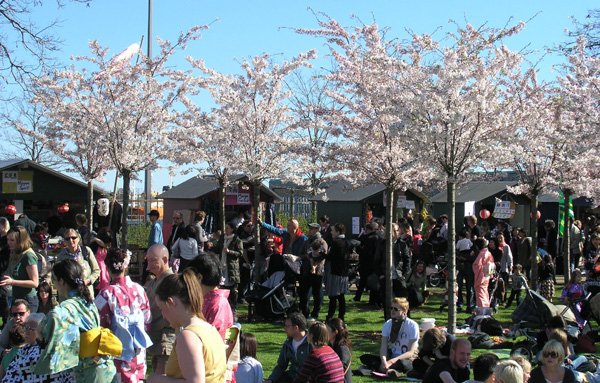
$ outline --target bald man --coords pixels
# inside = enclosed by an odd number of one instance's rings
[[[169,254],[167,248],[161,244],[155,244],[148,249],[145,258],[147,262],[147,270],[155,276],[144,285],[150,304],[152,317],[149,334],[153,344],[147,351],[152,357],[152,364],[154,371],[158,374],[164,374],[166,362],[171,352],[175,338],[175,331],[170,326],[167,320],[163,318],[161,311],[157,304],[155,289],[166,276],[173,273],[168,264],[169,258]]]
[[[299,222],[295,219],[289,219],[287,225],[287,229],[281,229],[258,220],[258,222],[261,226],[264,229],[283,239],[284,254],[291,254],[301,257],[306,241],[308,241],[308,237],[302,233],[302,232],[299,228]]]

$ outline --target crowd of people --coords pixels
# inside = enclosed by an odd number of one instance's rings
[[[297,220],[291,218],[285,227],[259,221],[262,252],[254,252],[254,225],[244,213],[225,225],[224,231],[208,236],[203,227],[206,213],[196,212],[193,224],[185,225],[182,212],[175,212],[170,236],[164,244],[159,211],[149,212],[151,223],[142,284],[135,283],[127,274],[132,254],[115,246],[114,235],[108,227],[92,232],[82,214],[76,217],[77,227],[61,229],[61,246],[47,242],[47,228],[25,217],[11,225],[7,219],[0,216],[0,311],[4,326],[0,335],[1,382],[232,382],[352,382],[352,353],[351,331],[345,323],[347,295],[353,266],[360,276],[353,300],[359,303],[368,292],[368,305],[385,311],[379,353],[359,355],[362,366],[355,371],[394,377],[407,376],[429,382],[465,382],[473,374],[475,382],[572,382],[579,377],[574,366],[583,363],[573,352],[563,322],[543,331],[536,360],[540,365],[532,370],[528,360],[520,356],[501,361],[495,354],[484,353],[471,362],[471,344],[466,338],[457,338],[435,327],[423,333],[410,315],[411,310],[428,303],[427,268],[437,264],[449,246],[456,246],[458,279],[457,301],[459,309],[510,307],[515,299],[518,306],[532,276],[531,240],[522,228],[511,228],[503,221],[491,230],[469,215],[455,242],[448,238],[447,216],[430,219],[422,231],[415,228],[410,216],[392,224],[392,305],[386,308],[384,225],[372,220],[357,239],[351,239],[342,223],[331,224],[329,217],[323,216],[303,233]],[[297,262],[298,312],[289,312],[284,319],[285,340],[271,374],[265,374],[256,353],[261,344],[253,334],[240,331],[236,310],[250,287],[285,269],[287,260]],[[600,233],[572,222],[573,273],[559,298],[576,310],[591,284],[599,277]],[[540,294],[553,301],[557,256],[552,222],[546,222],[537,283]],[[329,305],[320,322],[323,293],[329,297]],[[580,311],[574,310],[580,329],[586,322]],[[152,374],[148,375],[146,360],[151,360]]]

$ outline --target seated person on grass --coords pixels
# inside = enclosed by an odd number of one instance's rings
[[[374,370],[378,370],[383,373],[387,373],[391,370],[399,372],[407,372],[413,369],[412,362],[417,356],[419,336],[419,327],[415,321],[406,317],[409,309],[409,304],[406,298],[394,298],[391,307],[391,318],[384,323],[382,330],[382,338],[379,356],[367,354],[360,356],[361,362],[369,369]]]
[[[452,344],[449,359],[442,359],[429,368],[423,379],[423,383],[459,383],[468,380],[470,376],[470,371],[468,365],[471,352],[471,345],[469,341],[465,339],[456,339]]]
[[[455,338],[451,335],[440,329],[435,327],[426,331],[423,335],[422,345],[419,350],[418,357],[413,362],[413,369],[407,375],[413,378],[422,379],[428,368],[441,359],[447,359],[449,356],[452,342]]]
[[[306,333],[306,318],[300,313],[296,312],[289,315],[284,324],[287,338],[282,347],[276,365],[271,374],[265,383],[280,383],[293,382],[297,376],[299,371],[302,367],[306,358],[310,355],[312,348],[309,344]]]
[[[485,353],[478,356],[475,360],[472,366],[474,379],[466,381],[465,383],[494,383],[494,370],[496,366],[500,361],[499,357],[495,354],[491,353]]]

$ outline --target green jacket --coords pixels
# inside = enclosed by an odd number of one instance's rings
[[[240,278],[239,259],[243,253],[243,245],[242,240],[238,238],[238,237],[235,233],[228,247],[229,251],[226,256],[226,263],[228,276],[231,283],[240,283]],[[220,260],[224,244],[224,235],[222,235],[213,250],[217,255]]]

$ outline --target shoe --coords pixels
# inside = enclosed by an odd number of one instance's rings
[[[355,302],[360,302],[361,298],[356,296],[353,298],[354,303]]]
[[[464,307],[460,304],[456,306],[458,307],[456,308],[458,312],[462,312],[463,308]]]
[[[390,377],[394,378],[398,378],[402,376],[400,372],[394,369],[388,369],[386,373],[387,376]]]
[[[366,366],[362,365],[356,370],[355,371],[356,375],[363,376],[371,376],[372,372],[372,370],[368,369]]]

